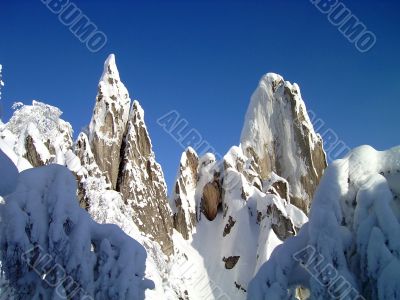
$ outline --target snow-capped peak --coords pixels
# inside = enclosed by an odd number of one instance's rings
[[[107,59],[104,65],[104,70],[99,83],[97,96],[93,114],[89,127],[89,139],[98,165],[105,174],[107,179],[111,184],[114,189],[117,181],[120,159],[120,150],[124,133],[129,116],[131,99],[127,90],[123,83],[120,81],[119,74],[115,61],[115,57],[112,53]]]
[[[115,56],[114,54],[110,54],[106,60],[104,64],[104,68],[103,73],[101,77],[100,81],[104,81],[105,79],[112,78],[119,81],[120,79],[119,72],[116,63]]]
[[[291,199],[293,203],[304,211],[308,211],[313,192],[326,166],[326,160],[322,145],[322,140],[315,132],[308,116],[304,102],[301,95],[299,86],[284,80],[282,76],[272,73],[268,73],[262,77],[257,88],[253,94],[248,108],[241,136],[241,146],[245,154],[253,157],[260,167],[262,179],[267,179],[273,172],[286,179],[290,183],[292,195]]]

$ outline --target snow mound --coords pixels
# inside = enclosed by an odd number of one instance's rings
[[[287,299],[294,294],[294,287],[301,286],[309,290],[312,299],[335,299],[349,297],[349,299],[398,299],[400,292],[399,282],[400,274],[400,200],[400,147],[380,152],[366,145],[353,150],[343,159],[335,161],[326,171],[316,192],[310,214],[309,221],[301,230],[299,235],[288,240],[274,251],[269,261],[263,265],[249,287],[248,299]]]
[[[140,244],[125,234],[116,225],[95,223],[87,212],[80,208],[76,199],[76,180],[70,171],[64,167],[56,165],[44,167],[30,169],[19,174],[18,184],[14,192],[4,198],[5,204],[1,205],[0,242],[0,253],[2,264],[2,270],[16,299],[73,299],[144,299],[145,288],[153,288],[153,282],[144,279],[145,271],[146,252]],[[2,177],[6,176],[2,168]]]

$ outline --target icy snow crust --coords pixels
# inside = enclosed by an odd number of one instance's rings
[[[323,268],[329,265],[334,267],[339,275],[352,285],[346,292],[354,298],[358,292],[367,299],[398,299],[400,292],[399,280],[400,276],[400,204],[399,200],[400,190],[400,147],[380,152],[366,145],[355,149],[343,159],[335,161],[326,171],[315,195],[311,210],[309,222],[301,230],[299,235],[288,240],[282,245],[277,247],[268,262],[264,264],[250,285],[248,299],[289,299],[294,287],[300,285],[309,289],[311,293],[311,299],[333,299],[334,294],[319,282]],[[324,263],[319,264],[306,261],[313,269],[314,277],[296,262],[293,255],[308,246],[314,248],[323,258]]]

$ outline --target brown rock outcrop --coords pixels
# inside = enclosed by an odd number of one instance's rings
[[[202,210],[207,219],[211,221],[214,220],[217,214],[218,210],[218,206],[221,204],[222,200],[222,191],[221,186],[219,182],[219,175],[215,173],[214,177],[214,181],[208,183],[204,186],[203,190],[201,206],[202,206]]]

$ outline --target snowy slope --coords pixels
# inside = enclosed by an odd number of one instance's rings
[[[301,230],[299,236],[292,238],[275,250],[270,260],[261,269],[251,284],[248,299],[287,299],[289,290],[298,285],[302,285],[311,291],[311,299],[333,299],[339,295],[360,299],[385,299],[398,299],[400,292],[399,283],[400,271],[400,204],[399,200],[400,190],[400,147],[380,152],[366,145],[353,150],[343,159],[335,161],[325,172],[314,198],[310,214],[310,221]],[[303,262],[303,268],[298,264]]]
[[[273,249],[288,237],[294,235],[297,229],[308,219],[301,210],[287,202],[273,187],[276,182],[285,180],[276,175],[273,181],[262,182],[259,174],[253,170],[257,167],[252,159],[245,156],[240,147],[232,147],[221,162],[217,162],[212,154],[207,154],[197,159],[197,155],[193,149],[188,149],[182,156],[174,197],[174,217],[177,221],[179,213],[182,221],[176,229],[183,231],[188,244],[196,250],[204,260],[204,267],[207,272],[208,287],[213,292],[203,299],[215,299],[219,297],[229,297],[233,299],[246,299],[247,285],[260,266],[268,259]],[[202,299],[190,289],[188,293],[190,299]],[[215,202],[212,198],[209,206],[205,202],[215,195],[221,198]],[[215,204],[216,215],[211,207]],[[194,216],[198,217],[193,221]],[[215,188],[215,193],[211,192]],[[185,223],[188,227],[184,228]]]

